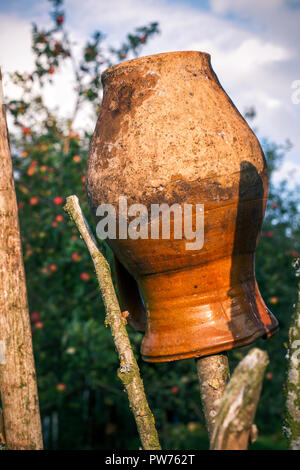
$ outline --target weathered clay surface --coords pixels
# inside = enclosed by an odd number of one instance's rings
[[[227,200],[232,198],[235,186],[236,198],[239,181],[240,163],[245,159],[254,165],[261,175],[265,169],[265,163],[258,141],[221,87],[210,65],[210,56],[204,53],[192,52],[177,52],[146,57],[129,61],[113,67],[103,74],[104,94],[102,106],[91,146],[88,172],[89,182],[89,191],[93,193],[93,200],[97,205],[101,202],[115,203],[120,194],[127,194],[132,200],[152,203],[161,201],[176,202],[190,197],[187,192],[192,190],[191,185],[196,189],[198,200],[198,191],[202,190],[201,201]]]
[[[100,203],[117,204],[119,195],[126,195],[129,203],[142,203],[149,208],[151,203],[204,203],[205,215],[205,243],[200,251],[185,251],[185,240],[110,240],[109,244],[128,272],[124,279],[123,295],[127,286],[131,304],[134,290],[128,280],[130,275],[137,281],[143,296],[147,313],[147,326],[142,348],[143,357],[149,361],[162,361],[209,354],[246,344],[263,335],[269,336],[277,329],[277,322],[263,302],[256,285],[254,275],[254,253],[264,214],[267,195],[267,168],[261,148],[254,134],[222,88],[210,64],[210,55],[200,52],[176,52],[145,57],[125,62],[109,69],[103,74],[104,96],[99,117],[91,144],[87,174],[87,191],[93,213]],[[137,312],[134,308],[132,323],[138,324]],[[135,305],[140,305],[141,319],[143,307],[138,298]]]

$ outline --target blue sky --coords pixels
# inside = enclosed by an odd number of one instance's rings
[[[143,55],[176,50],[201,50],[211,53],[213,67],[225,89],[241,112],[250,106],[255,106],[258,115],[253,125],[259,137],[265,137],[282,144],[288,137],[294,146],[287,156],[276,178],[288,177],[291,182],[300,181],[300,104],[293,104],[291,99],[293,82],[300,79],[300,56],[299,52],[300,26],[300,0],[108,0],[65,0],[66,15],[72,38],[80,46],[94,29],[99,29],[107,35],[107,43],[118,45],[128,32],[141,25],[154,21],[159,21],[161,34],[149,42],[143,51]],[[30,47],[30,27],[32,21],[46,25],[49,21],[47,0],[0,0],[0,63],[3,71],[30,71],[32,67],[32,57]],[[48,104],[59,105],[61,114],[67,114],[72,107],[73,93],[69,81],[69,70],[64,70],[62,74],[56,78],[55,91],[47,89]],[[15,92],[7,83],[6,89],[8,94]]]

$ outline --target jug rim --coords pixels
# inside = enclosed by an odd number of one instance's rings
[[[169,56],[173,57],[177,55],[178,57],[199,56],[207,61],[208,65],[210,65],[211,56],[208,52],[193,50],[183,50],[181,51],[177,51],[165,52],[143,56],[127,60],[114,65],[110,67],[103,71],[101,75],[102,81],[106,80],[111,74],[117,71],[132,67],[141,65],[144,62],[153,62],[153,60],[157,58],[157,59]]]

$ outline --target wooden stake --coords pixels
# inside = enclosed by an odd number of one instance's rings
[[[266,367],[269,362],[267,353],[257,348],[253,348],[238,365],[235,370],[223,394],[215,420],[215,424],[211,439],[211,450],[247,450],[253,427],[253,423],[262,385],[263,378]]]
[[[14,185],[12,163],[8,139],[5,109],[2,97],[2,79],[0,70],[0,229],[0,387],[4,421],[6,448],[11,449],[42,449],[42,438],[35,369],[32,344],[30,320],[28,311],[27,294],[20,236],[17,204]]]
[[[299,278],[298,289],[298,299],[295,311],[292,317],[291,325],[289,331],[288,369],[286,388],[286,423],[284,427],[284,432],[288,439],[290,450],[300,450],[300,367],[300,257],[294,260],[293,265],[295,269],[295,275]]]
[[[207,428],[210,439],[211,438],[215,424],[216,415],[219,408],[220,402],[229,379],[230,373],[227,354],[223,353],[199,358],[196,359],[196,365],[200,388],[201,399]]]

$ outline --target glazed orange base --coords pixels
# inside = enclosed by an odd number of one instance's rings
[[[219,343],[214,346],[206,347],[207,348],[199,346],[200,350],[190,351],[185,353],[165,356],[148,356],[142,353],[142,357],[144,361],[149,362],[166,362],[207,356],[220,353],[240,347],[245,346],[252,343],[259,338],[264,336],[268,338],[272,336],[278,331],[278,325],[271,328],[267,334],[263,329],[259,329],[251,335],[247,337],[242,338],[236,341],[230,340],[226,342]]]
[[[147,312],[147,329],[142,344],[141,351],[143,359],[148,362],[162,362],[209,355],[246,345],[263,336],[268,337],[272,336],[278,329],[278,322],[265,305],[257,286],[253,272],[253,255],[241,255],[216,261],[206,266],[146,276],[139,283],[145,300]],[[181,324],[180,318],[184,319]]]

